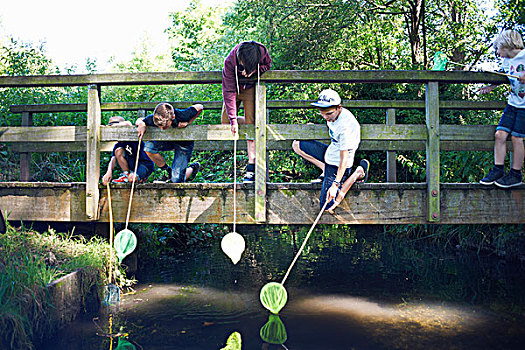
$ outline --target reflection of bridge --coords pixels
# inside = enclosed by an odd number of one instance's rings
[[[257,151],[256,180],[255,185],[238,185],[238,223],[311,223],[318,212],[319,185],[266,182],[266,150],[271,149],[291,149],[291,139],[328,139],[325,125],[297,125],[267,124],[267,109],[310,108],[309,101],[266,101],[266,83],[363,83],[391,82],[424,84],[426,88],[425,101],[342,101],[347,108],[383,109],[387,111],[386,124],[363,124],[360,150],[387,150],[387,183],[361,184],[349,193],[334,215],[324,215],[320,222],[330,223],[394,224],[399,223],[525,223],[525,185],[509,190],[483,187],[477,184],[440,184],[440,151],[492,150],[495,126],[473,125],[439,125],[439,109],[467,109],[482,110],[501,109],[506,103],[497,101],[439,101],[439,83],[502,83],[506,78],[485,73],[462,72],[392,71],[270,71],[265,74],[256,88],[256,126],[241,126],[240,138],[255,138]],[[140,115],[154,107],[157,103],[100,103],[100,87],[111,85],[210,84],[221,83],[221,72],[176,72],[171,73],[113,74],[60,76],[0,77],[0,87],[12,88],[21,87],[88,86],[88,104],[11,106],[11,112],[22,114],[22,127],[0,127],[0,142],[12,143],[13,149],[21,154],[21,182],[29,179],[30,152],[87,152],[86,183],[40,183],[18,182],[0,183],[0,208],[13,220],[40,221],[106,221],[108,217],[105,188],[100,185],[100,151],[110,151],[115,140],[137,140],[134,128],[110,128],[100,124],[103,111],[136,110]],[[213,183],[192,184],[138,184],[132,211],[131,222],[228,223],[233,221],[232,204],[233,185]],[[168,131],[148,130],[145,140],[196,140],[196,149],[232,149],[232,136],[227,125],[194,125],[186,129],[175,129]],[[395,151],[426,150],[427,168],[426,183],[408,184],[395,182]],[[33,113],[80,112],[87,111],[87,126],[31,127]],[[112,198],[116,220],[124,222],[130,185],[115,185]],[[395,124],[395,109],[424,109],[426,117],[426,125]],[[221,109],[221,102],[202,102],[206,109]],[[179,102],[184,107],[193,102]]]

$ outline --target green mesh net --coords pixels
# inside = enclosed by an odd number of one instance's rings
[[[263,306],[267,309],[274,314],[278,314],[285,305],[287,301],[287,291],[281,283],[273,282],[269,282],[261,288],[260,296],[260,300]]]
[[[433,65],[432,70],[441,71],[447,70],[446,69],[446,67],[448,60],[447,56],[443,53],[439,51],[435,53],[433,61]]]
[[[285,327],[279,316],[270,313],[268,322],[260,329],[260,336],[263,341],[267,343],[274,344],[282,344],[286,342],[287,338],[286,328]]]
[[[241,334],[238,332],[233,332],[229,337],[226,342],[226,346],[220,349],[221,350],[241,350],[242,348],[242,343]]]
[[[131,343],[124,338],[123,337],[119,337],[118,344],[115,350],[136,350],[136,346]]]
[[[120,262],[128,255],[132,253],[135,249],[137,245],[137,239],[135,235],[132,231],[128,229],[124,229],[118,233],[115,237],[114,247]]]

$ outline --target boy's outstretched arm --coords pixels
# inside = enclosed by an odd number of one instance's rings
[[[115,167],[116,163],[116,157],[114,156],[113,155],[108,165],[108,168],[106,173],[103,177],[102,180],[103,185],[106,185],[112,178],[112,173]]]
[[[137,130],[139,137],[142,137],[144,134],[146,130],[146,126],[147,127],[144,121],[143,122],[143,118],[138,118],[135,123],[136,127],[137,125]]]
[[[198,112],[188,121],[190,122],[179,122],[177,126],[178,128],[182,128],[186,127],[192,123],[202,112],[204,107],[203,106],[202,104],[197,104],[190,106],[192,107]]]
[[[336,176],[334,182],[329,189],[327,195],[327,200],[328,202],[335,198],[337,195],[337,191],[338,193],[339,185],[335,182],[341,182],[347,167],[348,161],[349,151],[347,150],[344,150],[340,151],[340,162]]]

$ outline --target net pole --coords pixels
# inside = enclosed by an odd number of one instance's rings
[[[328,202],[329,201],[325,200],[325,204],[323,206],[314,222],[306,236],[299,250],[295,256],[286,273],[281,283],[281,285],[285,285],[284,284],[297,260],[305,246],[313,230],[324,212]]]

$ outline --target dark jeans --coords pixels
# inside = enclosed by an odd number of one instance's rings
[[[185,181],[185,177],[186,169],[190,161],[194,145],[194,141],[145,141],[145,151],[152,153],[158,153],[161,151],[167,151],[174,150],[174,156],[171,168],[172,167],[171,182],[177,183],[181,183]]]
[[[332,185],[336,177],[338,169],[338,166],[331,165],[324,162],[324,156],[328,147],[329,146],[318,141],[312,140],[308,140],[304,141],[299,141],[299,148],[304,152],[325,164],[325,174],[319,199],[320,203],[320,209],[324,206],[327,197],[327,193],[329,189]],[[344,183],[348,178],[351,174],[352,168],[347,168],[340,183]],[[326,209],[330,208],[334,204],[334,200],[331,200],[327,205]],[[339,189],[337,193],[339,193]]]

